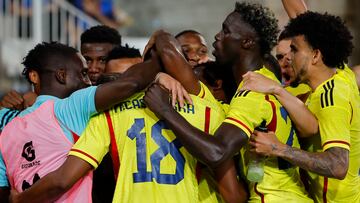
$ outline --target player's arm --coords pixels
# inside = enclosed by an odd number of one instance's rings
[[[290,18],[294,18],[299,15],[307,11],[307,7],[304,1],[302,0],[282,0],[283,5],[285,10]]]
[[[302,101],[288,92],[279,84],[274,81],[267,78],[262,75],[254,72],[247,72],[243,77],[243,85],[242,89],[246,89],[267,94],[273,94],[285,108],[289,114],[290,117],[299,133],[298,134],[299,137],[309,137],[314,135],[319,132],[318,122],[316,118],[305,105]]]
[[[296,97],[292,95],[282,87],[278,86],[275,90],[274,94],[279,101],[285,108],[288,112],[291,119],[295,125],[297,130],[298,130],[298,133],[297,133],[299,137],[309,137],[314,135],[318,133],[319,131],[318,121],[316,117],[314,115],[306,106],[301,100]]]
[[[313,172],[323,176],[340,179],[344,179],[347,173],[349,162],[349,152],[347,149],[339,147],[332,147],[328,149],[323,152],[309,152],[289,146],[280,142],[277,138],[275,134],[272,132],[267,133],[255,131],[253,135],[250,140],[250,144],[254,147],[251,151],[267,156],[275,156],[280,157],[301,168],[305,170]]]
[[[149,88],[144,98],[146,105],[160,118],[164,119],[170,128],[181,141],[187,150],[196,158],[207,165],[211,168],[216,168],[229,159],[248,141],[248,135],[239,128],[232,124],[224,123],[219,127],[214,136],[210,136],[206,133],[194,127],[189,123],[180,115],[176,112],[168,102],[168,93],[155,83],[153,86]]]
[[[218,183],[218,188],[220,193],[226,202],[231,203],[241,203],[246,202],[248,198],[248,194],[247,192],[245,183],[241,180],[238,181],[237,176],[236,170],[233,159],[230,159],[214,170],[215,174],[215,177]]]
[[[165,73],[161,72],[159,72],[156,77],[154,81],[156,83],[158,83],[167,89],[168,89],[172,97],[171,99],[172,103],[172,106],[175,106],[176,102],[177,100],[182,108],[183,107],[186,100],[188,104],[193,104],[190,96],[188,93],[181,84],[181,83],[169,75]]]
[[[120,78],[116,80],[99,86],[96,91],[95,96],[95,101],[96,111],[100,112],[109,108],[132,95],[137,92],[143,89],[150,83],[153,81],[156,75],[161,69],[155,55],[151,60],[148,60],[142,63],[136,64],[123,73]]]
[[[10,201],[9,200],[10,191],[9,187],[0,187],[0,202],[6,203]]]
[[[1,100],[0,102],[0,106],[6,108],[19,110],[23,110],[24,108],[24,103],[25,101],[22,95],[16,91],[14,90],[12,90],[6,94]]]
[[[190,64],[186,60],[184,56],[182,55],[181,48],[177,40],[170,34],[166,32],[162,31],[156,31],[155,44],[156,50],[159,55],[164,66],[165,71],[170,75],[180,82],[188,92],[195,95],[199,94],[201,87],[198,79],[194,73]]]
[[[11,202],[25,202],[23,203],[30,202],[50,202],[55,200],[63,194],[68,190],[80,179],[85,176],[85,175],[94,168],[90,164],[83,160],[75,156],[69,156],[62,166],[56,170],[46,175],[25,191],[21,193],[12,192],[10,198]]]

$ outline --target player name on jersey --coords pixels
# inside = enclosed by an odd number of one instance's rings
[[[116,112],[119,111],[134,109],[142,109],[146,108],[146,106],[143,98],[135,98],[137,99],[126,100],[122,102],[115,106],[115,110]],[[179,103],[176,103],[176,105],[174,107],[175,110],[179,112],[195,114],[195,109],[194,105],[190,104],[185,104],[184,107],[180,107]]]

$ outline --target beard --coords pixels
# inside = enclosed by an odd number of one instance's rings
[[[291,87],[297,87],[299,84],[304,83],[305,83],[303,79],[301,78],[304,78],[306,74],[307,71],[306,70],[305,66],[301,66],[303,67],[301,68],[298,74],[294,74],[296,75],[296,77],[290,84]]]

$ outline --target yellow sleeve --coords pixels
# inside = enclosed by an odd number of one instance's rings
[[[350,150],[350,129],[351,111],[351,107],[349,103],[344,103],[343,106],[335,105],[337,106],[330,106],[320,109],[317,115],[319,122],[319,127],[322,147],[324,151],[332,147],[339,147],[344,148]]]
[[[232,100],[230,104],[229,110],[225,119],[224,122],[232,124],[236,126],[242,130],[250,137],[251,133],[253,132],[255,127],[259,126],[264,120],[268,124],[272,117],[272,109],[270,104],[265,99],[265,95],[258,93],[252,92],[248,91],[243,91],[236,93]]]
[[[109,130],[105,115],[106,114],[102,113],[91,118],[86,128],[78,140],[70,151],[69,154],[80,158],[92,165],[96,169],[102,160],[105,155],[108,151],[110,143],[110,137]]]
[[[311,88],[308,85],[304,84],[300,84],[296,87],[294,87],[288,86],[284,88],[288,91],[288,92],[294,96],[296,96],[296,97],[300,95],[306,94],[310,92],[311,92]]]

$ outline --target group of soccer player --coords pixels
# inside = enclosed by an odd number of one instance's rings
[[[248,3],[236,3],[234,11],[227,16],[213,42],[215,61],[211,61],[204,37],[194,30],[186,30],[174,36],[162,29],[152,34],[142,56],[138,50],[121,44],[121,37],[117,31],[105,26],[95,26],[85,31],[81,36],[81,53],[71,47],[55,42],[38,44],[27,54],[22,63],[25,67],[23,74],[33,87],[33,92],[21,95],[13,90],[1,100],[0,121],[0,202],[231,202],[360,202],[360,98],[356,75],[346,64],[353,47],[351,34],[339,16],[308,11],[302,0],[281,0],[290,19],[277,40],[278,30],[277,20],[269,9],[258,4]],[[263,179],[255,182],[247,180],[249,162],[253,157],[263,160]],[[276,59],[270,54],[276,44]]]

